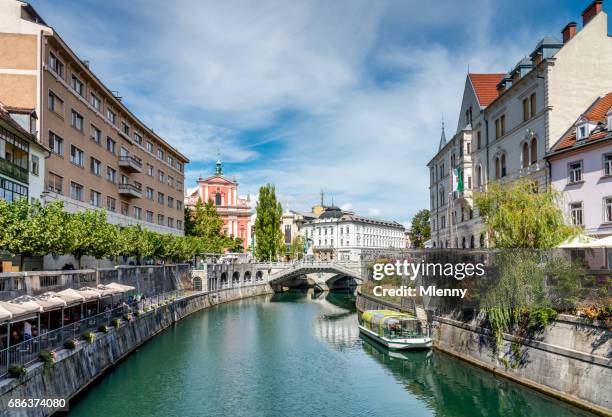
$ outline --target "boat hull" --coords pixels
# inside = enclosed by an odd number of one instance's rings
[[[392,350],[419,349],[428,349],[432,347],[432,342],[431,338],[427,337],[403,339],[391,339],[379,336],[378,334],[368,329],[361,325],[359,325],[360,332]]]

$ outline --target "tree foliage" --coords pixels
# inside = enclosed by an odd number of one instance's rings
[[[292,238],[289,253],[289,258],[293,260],[301,260],[304,256],[304,246],[305,242],[303,237],[301,235],[297,235]]]
[[[513,184],[506,184],[502,186],[498,183],[489,183],[488,190],[475,196],[475,202],[480,214],[484,219],[492,246],[500,248],[538,248],[542,249],[554,247],[579,232],[575,227],[567,225],[562,212],[559,207],[559,194],[550,188],[542,192],[535,192],[532,184],[525,181],[518,181]]]
[[[410,229],[409,233],[412,245],[416,248],[423,248],[426,241],[430,239],[431,234],[430,219],[430,213],[428,209],[423,209],[416,213],[412,220]]]
[[[260,260],[270,260],[275,261],[284,255],[285,250],[281,228],[282,216],[282,207],[276,197],[275,188],[272,184],[268,184],[259,188],[259,196],[256,208],[255,235],[256,239],[255,250],[255,257]]]
[[[186,236],[198,237],[201,241],[196,243],[203,253],[223,253],[226,249],[232,252],[243,252],[243,239],[226,236],[222,233],[223,221],[218,212],[212,199],[208,199],[206,203],[202,203],[202,199],[198,199],[193,209],[186,209],[185,232]]]

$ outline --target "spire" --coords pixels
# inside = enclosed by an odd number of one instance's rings
[[[322,189],[320,193],[321,200],[320,204],[323,208],[324,204],[324,193]]]
[[[218,146],[217,148],[217,158],[215,171],[215,175],[219,176],[222,175],[222,164],[220,158],[220,154]]]
[[[444,126],[444,120],[442,117],[442,129],[440,141],[439,148],[440,151],[445,145],[446,143],[445,131]]]

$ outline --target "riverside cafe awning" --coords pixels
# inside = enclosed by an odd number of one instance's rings
[[[33,301],[27,296],[23,296],[8,302],[4,301],[0,301],[0,307],[9,312],[11,317],[7,317],[7,321],[2,323],[0,330],[1,334],[6,335],[6,338],[2,337],[2,344],[5,348],[21,342],[38,334],[39,327],[39,313],[42,312],[42,307]]]
[[[586,235],[579,235],[576,237],[564,242],[558,246],[558,248],[565,249],[585,250],[586,249],[599,249],[603,251],[603,257],[606,263],[605,267],[612,270],[612,235],[598,239],[594,237]]]
[[[66,306],[63,312],[63,325],[65,325],[81,320],[83,315],[83,305],[85,301],[85,297],[72,288],[62,290],[55,294],[66,302]]]

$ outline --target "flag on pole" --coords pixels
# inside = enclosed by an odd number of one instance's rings
[[[453,170],[452,179],[452,188],[453,192],[458,191],[458,192],[462,192],[464,190],[462,173],[459,167],[458,167]]]

